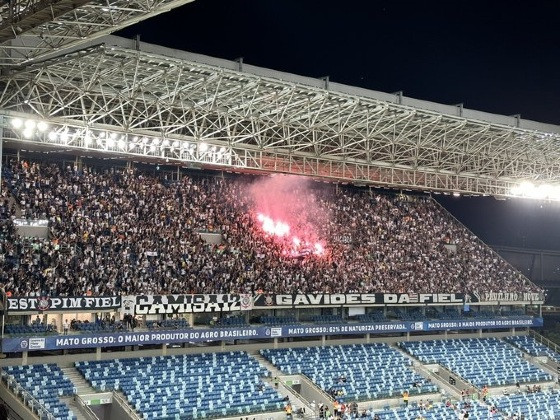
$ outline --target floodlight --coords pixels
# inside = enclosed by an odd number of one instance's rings
[[[48,124],[46,122],[42,121],[40,121],[37,125],[37,129],[41,132],[45,132],[48,128]]]
[[[19,118],[15,118],[11,121],[13,128],[18,129],[20,129],[23,125],[23,121]]]

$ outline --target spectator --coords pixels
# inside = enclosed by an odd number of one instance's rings
[[[0,198],[0,281],[7,292],[18,296],[211,293],[239,293],[434,292],[534,291],[538,289],[468,231],[431,199],[417,197],[383,195],[349,187],[333,189],[329,186],[316,186],[307,194],[294,194],[299,200],[298,208],[308,208],[308,219],[320,221],[315,228],[318,236],[327,239],[326,254],[320,257],[308,253],[294,257],[286,254],[286,245],[263,234],[254,214],[249,182],[246,178],[218,179],[185,177],[175,182],[129,170],[103,170],[24,162],[9,165],[10,179]],[[48,218],[51,238],[17,238],[12,221],[16,211],[7,194],[12,193],[24,218]],[[225,241],[222,245],[208,244],[201,239],[199,231],[220,231]],[[448,244],[455,245],[455,252],[447,251]]]
[[[408,406],[409,400],[409,395],[408,391],[404,391],[402,395],[403,396],[403,400],[405,407]]]

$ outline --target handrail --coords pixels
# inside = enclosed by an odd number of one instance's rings
[[[298,393],[284,383],[280,381],[280,385],[289,393],[294,395],[307,406],[307,407],[312,408],[312,404],[299,393]],[[300,374],[296,374],[295,376],[301,376]],[[291,375],[285,375],[288,376],[293,376]]]
[[[467,384],[471,387],[475,389],[477,393],[481,393],[481,389],[475,386],[471,383],[466,380],[458,374],[449,369],[445,366],[440,363],[437,363],[438,367],[442,369],[450,377],[454,377],[454,379],[458,379],[463,382]],[[464,390],[455,385],[453,385],[448,381],[446,382],[444,376],[440,375],[438,370],[437,376],[451,388],[455,390],[459,395]]]
[[[75,400],[80,406],[83,411],[84,416],[88,418],[90,420],[99,420],[99,419],[93,411],[89,405],[87,405],[80,395],[76,394],[75,396]]]
[[[560,346],[559,346],[554,342],[533,330],[531,328],[529,331],[529,335],[536,339],[539,343],[544,345],[552,349],[555,353],[560,353]]]
[[[128,403],[122,396],[115,391],[113,391],[113,397],[121,406],[126,411],[130,414],[133,419],[138,420],[142,420],[142,419],[138,414]]]
[[[29,406],[30,409],[38,414],[41,419],[43,419],[45,415],[47,420],[56,420],[53,414],[50,413],[48,409],[34,397],[31,393],[26,390],[14,379],[12,375],[7,374],[6,372],[2,372],[2,378],[5,382],[9,390],[10,390],[19,398],[21,394],[21,399],[25,405]]]
[[[334,398],[333,398],[326,392],[321,388],[314,383],[313,382],[308,376],[302,373],[296,374],[300,376],[301,376],[304,381],[307,382],[307,386],[311,386],[321,394],[328,401],[332,404],[333,402],[334,404]]]

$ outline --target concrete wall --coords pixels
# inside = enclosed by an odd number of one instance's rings
[[[106,417],[106,420],[131,420],[137,418],[130,415],[128,407],[122,404],[121,403],[118,398],[114,398],[108,410],[108,417]]]
[[[289,375],[283,376],[281,378],[285,386],[290,387],[285,383],[288,381],[296,381],[300,383],[297,385],[292,385],[291,388],[295,393],[300,395],[305,400],[310,403],[315,402],[317,408],[321,403],[330,407],[331,411],[333,411],[332,400],[328,395],[323,392],[315,385],[308,379],[301,375]]]
[[[91,409],[98,418],[100,420],[109,420],[111,417],[112,404],[101,404],[103,405],[90,406]]]
[[[37,420],[38,416],[33,413],[22,401],[7,388],[6,384],[0,381],[0,399],[6,402],[7,406],[12,410],[17,413],[18,416],[25,420]]]

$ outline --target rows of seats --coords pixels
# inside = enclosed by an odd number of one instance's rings
[[[438,363],[459,375],[467,381],[479,388],[485,385],[494,386],[513,384],[517,382],[524,383],[551,381],[553,377],[522,359],[522,353],[503,341],[492,338],[482,339],[435,340],[416,342],[400,342],[399,346],[424,363]]]
[[[366,314],[362,314],[355,317],[360,322],[379,322],[386,321],[386,318],[382,311],[373,311]]]
[[[146,419],[197,419],[217,417],[249,415],[259,412],[279,411],[283,409],[283,398],[270,386],[262,381],[262,377],[268,376],[269,372],[254,359],[244,352],[229,352],[174,356],[124,359],[104,361],[76,362],[76,368],[95,389],[102,390],[121,390],[134,408]]]
[[[500,315],[490,311],[479,310],[481,311],[469,311],[470,317],[477,318],[487,318],[489,319],[499,317],[499,316]]]
[[[5,325],[5,334],[18,335],[49,334],[57,334],[53,327],[42,324],[37,325],[37,324],[28,325],[10,324]]]
[[[8,366],[3,368],[2,376],[6,382],[17,394],[21,395],[29,406],[38,414],[41,419],[49,418],[49,414],[58,420],[76,420],[76,417],[64,402],[59,399],[63,396],[71,396],[77,392],[71,381],[67,378],[56,364],[40,364],[42,365]],[[25,394],[30,394],[34,399],[28,398]]]
[[[421,321],[425,320],[426,316],[422,313],[422,311],[417,309],[405,311],[400,309],[396,309],[395,312],[396,317],[401,320],[406,321]]]
[[[546,356],[555,361],[560,362],[560,355],[548,347],[536,341],[533,337],[527,336],[515,336],[513,337],[507,337],[505,340],[523,351],[533,356]]]
[[[115,325],[97,323],[81,322],[74,324],[74,329],[81,332],[113,332],[117,329]]]
[[[401,406],[392,408],[386,407],[382,409],[374,410],[369,410],[371,417],[377,414],[381,420],[416,420],[421,415],[424,420],[447,420],[451,419],[462,418],[460,415],[466,410],[469,414],[468,420],[487,420],[493,418],[500,418],[499,414],[493,417],[488,407],[477,401],[472,401],[469,408],[447,406],[443,403],[435,403],[428,408],[424,409],[413,403],[407,407]]]
[[[146,327],[151,330],[152,329],[179,329],[188,328],[189,324],[186,319],[182,318],[177,319],[169,319],[157,321],[146,321]]]
[[[544,420],[560,418],[560,391],[556,390],[534,393],[528,394],[517,394],[495,398],[488,399],[489,404],[495,405],[503,415],[509,418],[517,414],[520,419],[522,414],[526,419],[537,420]]]
[[[226,327],[240,327],[245,326],[247,325],[246,320],[244,316],[233,316],[229,317],[219,318],[216,324],[216,325]]]
[[[463,313],[460,313],[456,310],[445,310],[441,312],[438,312],[435,316],[435,318],[445,320],[453,320],[457,319],[462,318],[465,316]]]
[[[343,319],[341,315],[315,315],[310,318],[311,323],[312,322],[317,323],[342,323]]]
[[[356,401],[371,400],[389,397],[400,397],[405,390],[414,393],[426,393],[437,392],[437,387],[414,372],[411,368],[412,361],[382,342],[373,344],[279,349],[264,349],[259,352],[285,374],[303,374],[307,376],[322,389],[344,401]]]
[[[527,314],[522,310],[524,309],[514,309],[510,310],[503,310],[502,312],[502,316],[509,317],[520,317],[527,316]]]
[[[278,325],[290,325],[297,324],[298,322],[295,317],[291,316],[262,316],[258,319],[260,323],[273,326]]]

